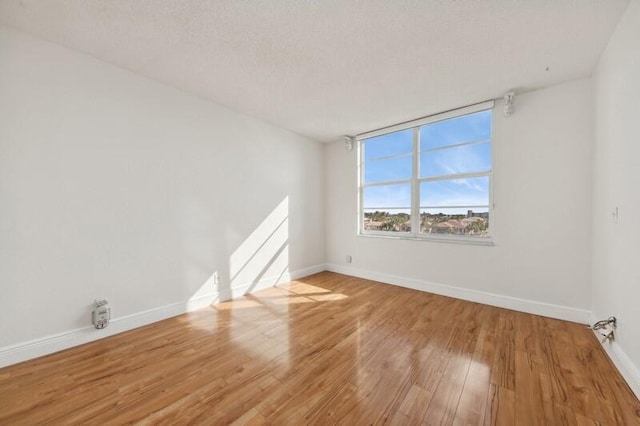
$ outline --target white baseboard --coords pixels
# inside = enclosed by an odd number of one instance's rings
[[[325,265],[321,264],[286,273],[278,277],[266,277],[255,283],[238,286],[218,292],[193,297],[185,301],[170,304],[144,311],[112,319],[108,327],[99,331],[91,326],[71,330],[7,346],[0,348],[0,368],[97,340],[192,311],[203,308],[217,302],[226,300],[275,285],[293,280],[325,270]]]
[[[434,283],[428,281],[359,269],[355,267],[332,264],[327,264],[326,269],[330,271],[400,286],[413,289],[437,294],[489,305],[538,315],[575,322],[587,324],[592,314],[587,310],[574,308],[491,293]]]
[[[190,311],[202,308],[218,302],[227,300],[277,285],[291,281],[326,270],[325,264],[320,264],[290,272],[286,272],[280,276],[274,276],[263,278],[256,283],[250,283],[230,288],[219,292],[201,296],[189,300],[187,304],[187,311]]]
[[[611,360],[623,377],[638,399],[640,399],[640,369],[625,352],[620,344],[615,340],[601,344],[603,348]],[[595,314],[592,314],[590,323],[593,324],[597,321]],[[594,333],[600,342],[602,336],[594,331]]]
[[[184,313],[184,303],[175,303],[134,314],[112,319],[108,327],[104,329],[98,330],[91,326],[71,330],[0,348],[0,367],[3,367],[59,351],[113,335]]]
[[[325,264],[318,264],[289,273],[289,277],[288,281],[292,281],[314,274],[322,272],[327,270]]]
[[[365,270],[343,265],[327,264],[325,269],[330,271],[380,282],[451,297],[543,316],[587,324],[596,323],[596,318],[590,311],[586,310],[534,301],[451,286],[420,280]],[[636,396],[640,399],[640,370],[626,353],[618,342],[614,341],[603,344],[603,348]]]

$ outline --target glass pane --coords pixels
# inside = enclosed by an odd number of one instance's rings
[[[412,153],[413,149],[413,129],[408,129],[401,131],[387,134],[363,140],[364,162],[373,159],[386,157],[394,155]]]
[[[370,209],[364,211],[363,226],[364,230],[366,230],[400,232],[411,232],[411,223],[409,209]]]
[[[488,208],[475,208],[471,209],[453,208],[436,208],[432,209],[421,209],[420,220],[420,234],[443,235],[461,235],[477,237],[481,238],[489,236],[489,217]]]
[[[411,179],[412,173],[412,155],[382,160],[374,160],[364,163],[364,182],[368,183],[395,180],[406,180]]]
[[[462,173],[490,171],[491,167],[491,143],[489,141],[479,144],[465,145],[420,153],[420,177],[429,177]]]
[[[489,205],[489,179],[487,175],[483,177],[456,179],[428,182],[422,182],[420,185],[420,207],[449,206],[485,206]]]
[[[411,194],[410,183],[405,184],[387,185],[374,186],[370,187],[365,187],[363,197],[364,197],[363,204],[364,209],[378,208],[382,207],[389,208],[405,208],[410,209],[411,201]]]
[[[438,147],[479,140],[486,139],[491,137],[491,110],[487,110],[425,125],[420,127],[420,150],[422,151]]]

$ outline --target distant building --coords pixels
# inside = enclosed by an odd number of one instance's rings
[[[488,219],[489,215],[489,213],[487,212],[482,212],[476,213],[471,210],[468,210],[467,213],[467,218],[478,217],[485,219]]]
[[[382,226],[384,222],[378,221],[365,220],[364,225],[364,229],[367,230],[379,230]]]

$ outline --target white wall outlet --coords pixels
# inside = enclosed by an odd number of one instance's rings
[[[352,263],[352,256],[350,255],[346,255],[345,259],[346,263]]]
[[[612,209],[611,214],[612,218],[612,222],[615,224],[618,224],[619,214],[619,209],[620,208],[616,207]]]
[[[110,319],[110,307],[108,307],[108,301],[103,299],[104,300],[96,300],[94,303],[94,309],[92,313],[92,322],[96,329],[102,329],[107,327],[109,323]]]
[[[217,285],[221,282],[220,281],[218,272],[214,272],[213,277],[213,282],[216,286]]]

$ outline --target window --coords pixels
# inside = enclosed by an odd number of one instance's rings
[[[368,235],[404,236],[414,238],[457,240],[487,241],[490,229],[492,152],[492,115],[493,101],[426,118],[359,136],[360,173],[359,198],[360,234]]]

